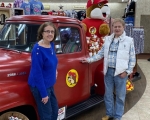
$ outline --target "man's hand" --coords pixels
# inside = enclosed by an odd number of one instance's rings
[[[43,98],[42,97],[42,101],[45,105],[48,101],[49,97],[47,96]]]
[[[125,78],[127,76],[127,72],[124,72],[120,74],[120,76],[121,78]]]
[[[85,58],[82,60],[80,61],[83,63],[88,63],[87,59]]]

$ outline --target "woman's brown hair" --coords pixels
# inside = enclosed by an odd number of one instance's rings
[[[43,39],[42,33],[43,33],[45,27],[50,26],[54,28],[54,39],[52,40],[55,40],[57,36],[57,30],[55,26],[52,22],[46,22],[42,24],[41,25],[38,30],[37,40],[39,40]]]

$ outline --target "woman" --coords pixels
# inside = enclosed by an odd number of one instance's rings
[[[32,93],[35,99],[38,109],[40,120],[57,120],[58,112],[58,104],[54,93],[54,89],[53,87],[56,81],[57,73],[57,65],[58,61],[55,53],[53,40],[54,41],[56,39],[57,33],[55,26],[50,22],[45,22],[40,26],[38,30],[38,34],[37,39],[40,41],[34,45],[31,56],[32,61],[31,64],[31,68],[29,76],[28,83],[30,87]]]
[[[111,118],[113,118],[115,120],[121,120],[122,116],[124,112],[124,105],[126,93],[126,84],[127,76],[132,73],[136,61],[135,56],[135,50],[134,46],[133,39],[127,36],[126,35],[124,30],[125,24],[123,20],[118,18],[115,18],[112,24],[113,32],[113,34],[109,36],[105,37],[105,42],[102,48],[98,53],[98,54],[90,58],[88,58],[82,61],[84,63],[89,63],[97,61],[103,58],[104,56],[104,72],[105,78],[104,76],[105,89],[105,93],[104,98],[106,109],[106,116],[103,117],[102,120],[108,120]],[[115,89],[116,97],[115,102],[113,93]]]

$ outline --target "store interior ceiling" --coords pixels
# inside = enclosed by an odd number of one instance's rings
[[[47,2],[52,3],[87,3],[88,0],[39,0],[44,3],[44,2],[49,3]],[[111,3],[123,2],[127,2],[127,0],[108,0],[110,4]],[[14,0],[0,0],[0,2],[14,2]],[[29,1],[30,1],[31,0],[29,0]]]

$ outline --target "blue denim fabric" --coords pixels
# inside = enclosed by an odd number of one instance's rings
[[[47,91],[49,99],[47,103],[45,104],[43,104],[42,99],[38,90],[36,87],[31,87],[30,85],[30,89],[33,95],[37,105],[38,111],[39,117],[40,115],[40,120],[57,120],[58,112],[58,106],[57,99],[56,99],[53,87],[48,88]]]
[[[108,68],[108,70],[105,76],[104,82],[105,84],[105,93],[104,98],[106,109],[106,115],[107,115],[116,119],[121,120],[121,118],[124,112],[124,107],[126,92],[126,85],[127,75],[125,78],[121,78],[119,75],[115,76],[114,77],[115,69],[112,68]],[[115,90],[116,97],[114,100],[114,91]]]

